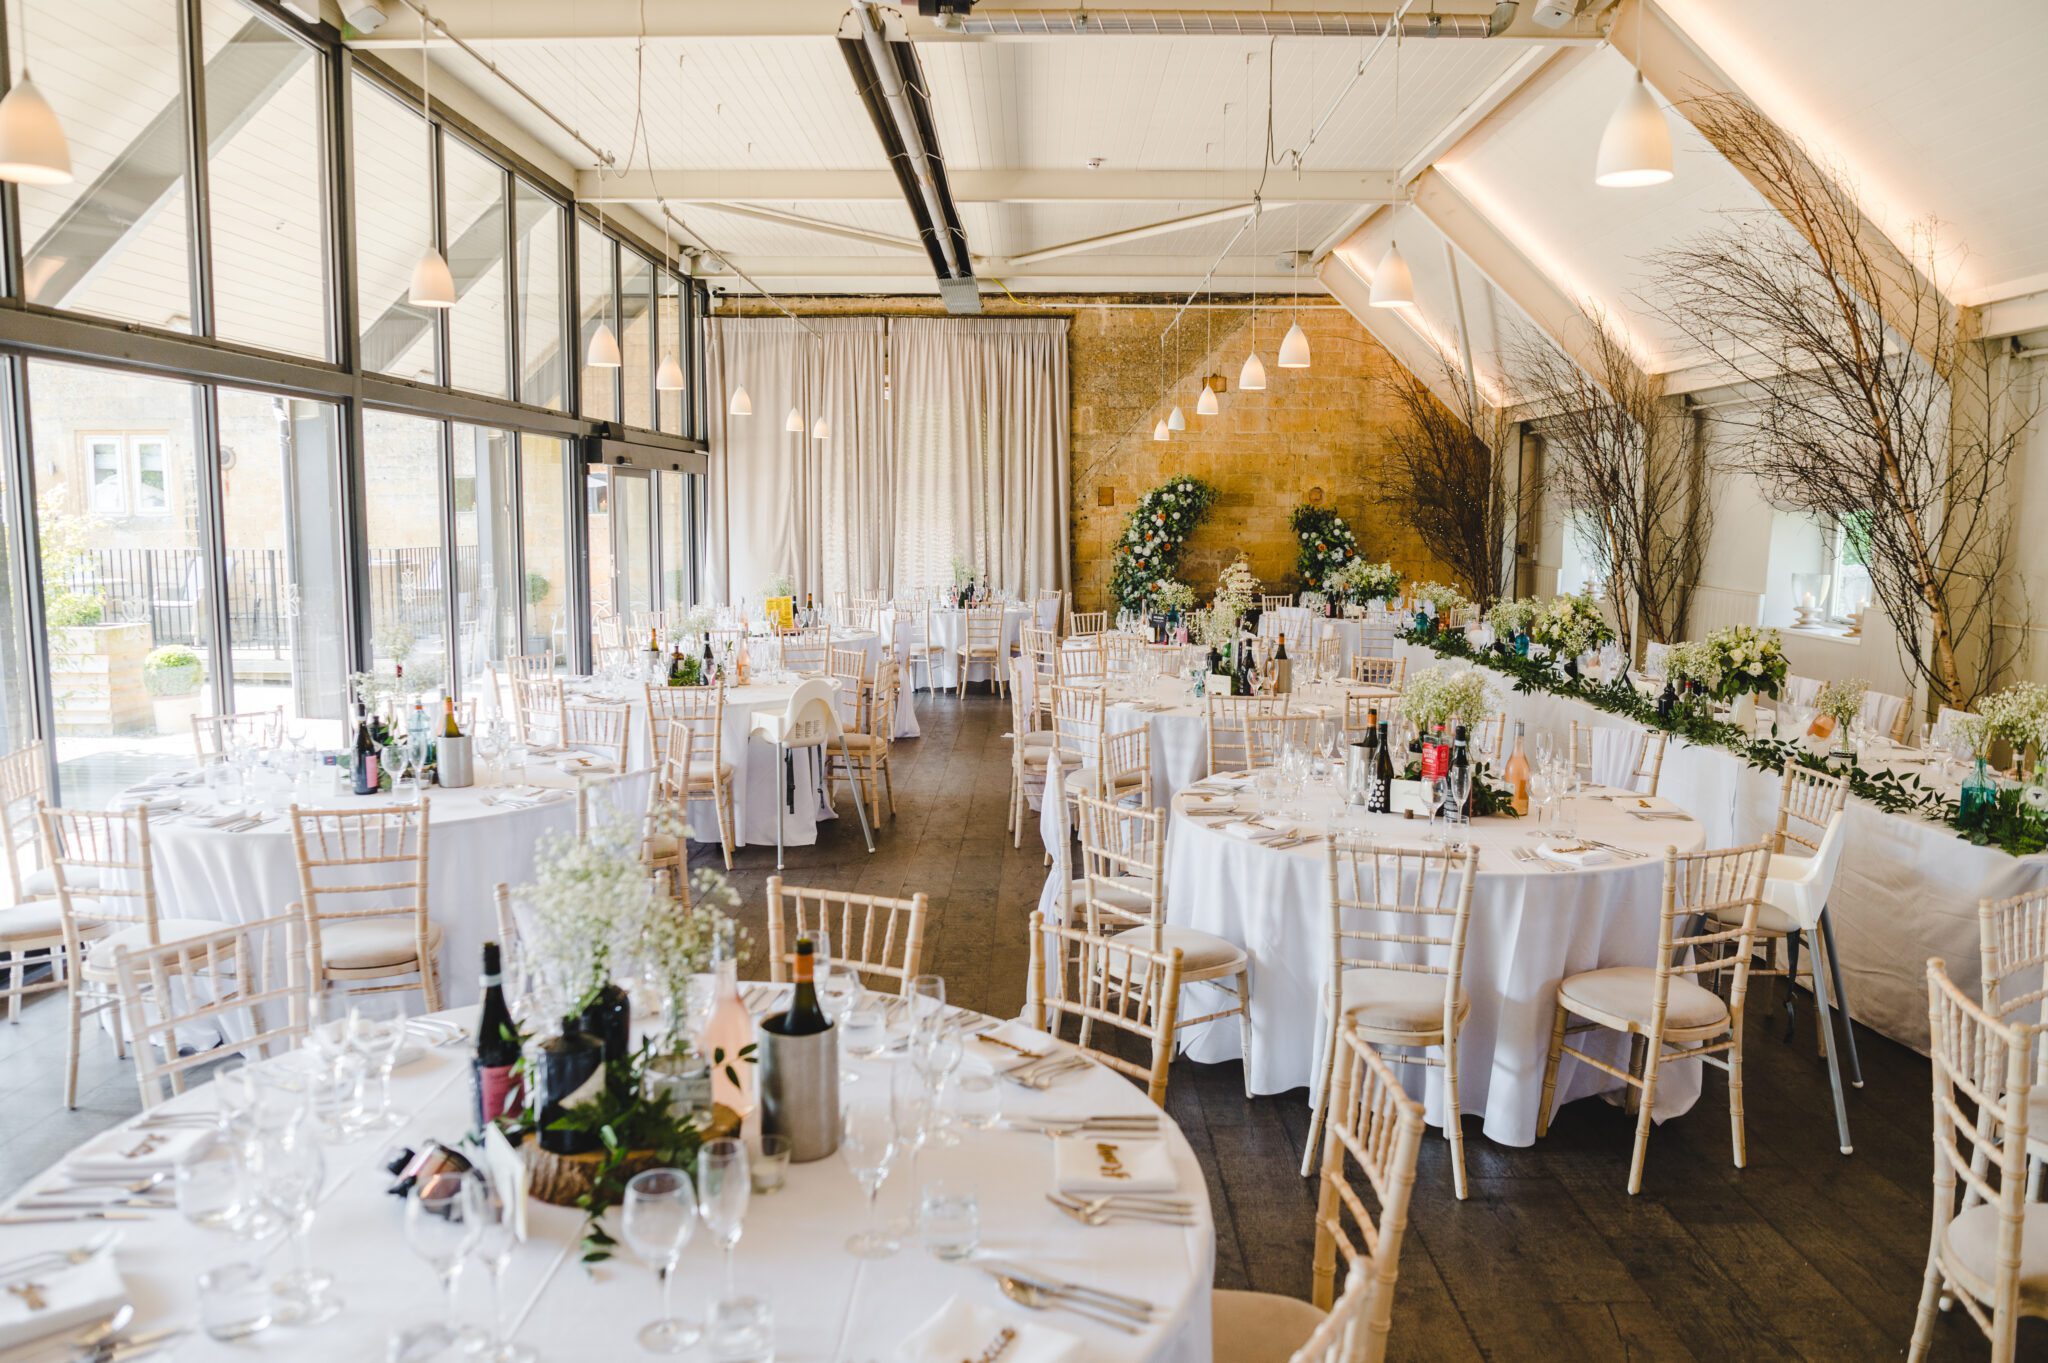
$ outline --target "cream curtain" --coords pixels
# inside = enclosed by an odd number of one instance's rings
[[[712,444],[708,490],[709,586],[715,600],[755,597],[780,572],[828,603],[835,592],[884,594],[950,585],[955,555],[1017,594],[1065,586],[1069,556],[1068,324],[1062,319],[806,319],[805,324],[779,319],[710,319],[706,337]],[[735,383],[747,387],[755,415],[731,417],[726,409]],[[805,428],[801,436],[785,430],[785,418],[794,404]],[[811,426],[821,415],[831,426],[827,440],[811,439]],[[882,399],[885,368],[891,378],[891,400]]]

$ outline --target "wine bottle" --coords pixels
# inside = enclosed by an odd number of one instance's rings
[[[682,685],[684,675],[680,648],[671,651],[666,680],[668,686],[675,687]]]
[[[495,940],[484,942],[481,984],[483,999],[477,1025],[477,1044],[473,1064],[473,1092],[478,1127],[517,1113],[524,1105],[523,1081],[514,1069],[521,1057],[520,1043],[502,989],[500,946]]]
[[[441,738],[457,738],[462,737],[463,733],[458,724],[452,697],[444,697],[444,719],[441,734]]]
[[[1469,819],[1472,808],[1472,784],[1473,776],[1470,760],[1467,727],[1462,723],[1455,726],[1447,771],[1453,790],[1457,789],[1460,779],[1465,782],[1465,798],[1458,812],[1460,816]]]
[[[1512,804],[1517,814],[1527,816],[1530,798],[1530,768],[1525,752],[1523,722],[1516,722],[1514,747],[1503,768],[1502,777],[1510,791]]]
[[[1386,813],[1390,811],[1391,787],[1394,777],[1394,769],[1390,754],[1390,743],[1387,723],[1383,722],[1378,725],[1376,762],[1367,807],[1368,813]]]
[[[369,795],[377,793],[380,781],[379,758],[379,747],[372,734],[364,707],[358,704],[358,725],[354,748],[352,767],[354,794]]]
[[[794,988],[791,1004],[786,1012],[767,1019],[763,1025],[765,1029],[780,1035],[797,1036],[812,1035],[829,1030],[832,1025],[819,1005],[814,984],[814,945],[810,937],[800,937],[797,943],[792,972]]]
[[[1272,658],[1273,668],[1273,689],[1275,694],[1283,695],[1291,692],[1291,662],[1287,655],[1285,633],[1281,632],[1278,636],[1277,646]]]
[[[703,640],[699,678],[699,685],[712,685],[715,661],[708,633]]]
[[[564,1155],[592,1153],[601,1147],[601,1137],[596,1131],[562,1131],[552,1129],[554,1122],[562,1116],[572,1098],[604,1068],[604,1051],[601,1042],[580,1032],[578,1018],[564,1017],[560,1034],[545,1041],[540,1048],[538,1143],[543,1151]]]
[[[735,930],[729,919],[717,923],[713,936],[713,971],[716,977],[714,1010],[703,1031],[700,1047],[711,1064],[714,1101],[742,1114],[753,1107],[754,1065],[741,1052],[754,1044],[754,1023],[739,993],[737,981],[738,962]]]

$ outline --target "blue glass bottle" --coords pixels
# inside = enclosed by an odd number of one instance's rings
[[[1973,772],[1962,782],[1959,801],[1959,823],[1967,827],[1990,813],[1997,801],[1997,787],[1989,775],[1985,758],[1980,755],[1975,760]]]

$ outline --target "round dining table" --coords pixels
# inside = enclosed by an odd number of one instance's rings
[[[787,1363],[914,1359],[940,1363],[1002,1355],[1106,1363],[1209,1363],[1214,1231],[1202,1172],[1184,1136],[1131,1080],[1092,1064],[1039,1090],[1001,1082],[1002,1118],[992,1129],[957,1129],[957,1144],[928,1144],[918,1158],[918,1179],[976,1195],[980,1246],[968,1259],[939,1260],[909,1235],[890,1258],[858,1259],[844,1245],[867,1221],[866,1199],[840,1157],[790,1166],[782,1189],[751,1196],[734,1260],[734,1289],[765,1304],[772,1316],[774,1357]],[[473,1125],[469,1038],[474,1008],[440,1014],[463,1030],[451,1040],[439,1025],[393,1075],[393,1108],[405,1116],[399,1129],[324,1145],[325,1180],[308,1236],[310,1262],[330,1275],[339,1313],[320,1325],[276,1324],[236,1343],[217,1342],[199,1330],[194,1275],[226,1263],[259,1259],[279,1273],[292,1265],[292,1250],[274,1239],[254,1246],[225,1229],[198,1229],[167,1207],[119,1223],[73,1219],[7,1224],[0,1260],[80,1247],[117,1228],[111,1255],[132,1315],[130,1336],[185,1329],[156,1357],[167,1363],[262,1359],[346,1363],[383,1358],[394,1334],[448,1318],[438,1278],[407,1246],[402,1198],[390,1195],[389,1152],[433,1139],[453,1144]],[[645,1357],[637,1332],[660,1313],[655,1275],[622,1244],[605,1263],[582,1263],[583,1212],[529,1200],[526,1232],[503,1276],[503,1324],[544,1363]],[[1188,1225],[1131,1221],[1084,1225],[1047,1202],[1055,1186],[1055,1141],[1033,1124],[1075,1115],[1156,1115],[1160,1158],[1192,1209]],[[1005,1298],[992,1271],[998,1263],[1049,1283],[1082,1283],[1149,1303],[1152,1323],[1130,1333],[1060,1309],[1030,1310]],[[217,1105],[209,1085],[197,1085],[85,1146],[87,1152],[137,1148],[144,1133],[179,1139],[208,1130]],[[721,1287],[720,1251],[701,1225],[682,1254],[673,1289],[677,1314],[703,1321]],[[910,1062],[886,1054],[871,1060],[843,1057],[853,1078],[840,1089],[842,1103],[888,1104],[892,1068]],[[489,1276],[475,1263],[459,1276],[456,1309],[461,1323],[487,1329],[493,1319]],[[29,1216],[22,1203],[69,1196],[65,1163],[32,1177],[5,1205],[0,1220]],[[909,1160],[899,1154],[879,1194],[881,1218],[914,1212]],[[957,1327],[950,1349],[910,1352],[907,1341],[944,1311]],[[961,1068],[1014,1064],[1015,1056],[968,1040]],[[780,988],[748,987],[756,1016],[787,1006]],[[1058,1044],[1011,1022],[1003,1035]],[[1018,1332],[1008,1346],[988,1354],[1005,1328]],[[605,1220],[617,1237],[622,1213],[614,1207]],[[701,1344],[683,1356],[710,1357]]]
[[[1182,790],[1210,774],[1207,698],[1194,696],[1189,680],[1180,676],[1111,677],[1107,681],[1105,732],[1114,734],[1142,727],[1149,729],[1154,801],[1164,805]],[[1304,683],[1287,697],[1286,715],[1343,719],[1344,689],[1328,685],[1312,686]]]
[[[1479,850],[1463,973],[1472,1008],[1459,1037],[1461,1111],[1482,1116],[1487,1138],[1512,1147],[1533,1144],[1558,983],[1569,974],[1611,966],[1648,966],[1656,959],[1664,850],[1694,851],[1704,846],[1704,828],[1669,801],[1591,786],[1575,800],[1576,841],[1602,844],[1592,866],[1544,857],[1533,820],[1484,817],[1457,831]],[[1318,1070],[1331,945],[1328,911],[1330,835],[1400,846],[1427,846],[1432,831],[1426,818],[1364,813],[1327,786],[1313,785],[1297,798],[1266,790],[1264,776],[1216,778],[1175,798],[1166,851],[1167,921],[1220,936],[1246,949],[1251,963],[1253,1053],[1249,1079],[1252,1092],[1269,1095],[1315,1084]],[[1661,1070],[1655,1112],[1660,1119],[1682,1113],[1699,1098],[1700,1065],[1693,1061]],[[1241,1057],[1240,1028],[1230,1021],[1197,1028],[1184,1047],[1191,1058],[1211,1063]],[[1620,1081],[1565,1057],[1557,1082],[1560,1102],[1616,1088]],[[1404,1083],[1424,1101],[1431,1124],[1441,1125],[1443,1069],[1404,1065]],[[1628,1041],[1614,1032],[1593,1032],[1574,1042],[1625,1068]],[[1346,951],[1386,951],[1385,943],[1353,942]]]
[[[968,612],[956,607],[933,606],[929,615],[929,641],[938,650],[929,680],[930,689],[956,689],[959,684],[960,651],[966,643]],[[1004,606],[999,659],[1007,659],[1018,641],[1020,629],[1034,619],[1032,607],[1012,601]],[[967,679],[970,683],[994,681],[995,674],[987,660],[978,658],[968,669]]]

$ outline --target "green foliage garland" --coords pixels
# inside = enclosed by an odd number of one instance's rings
[[[1174,477],[1145,493],[1128,517],[1114,553],[1111,593],[1120,608],[1141,612],[1151,609],[1156,584],[1174,580],[1189,537],[1206,517],[1216,498],[1216,490],[1205,481],[1185,475]]]
[[[1342,516],[1330,508],[1305,503],[1295,506],[1289,521],[1299,540],[1296,574],[1302,591],[1326,591],[1328,577],[1358,555],[1358,543],[1354,533]]]

